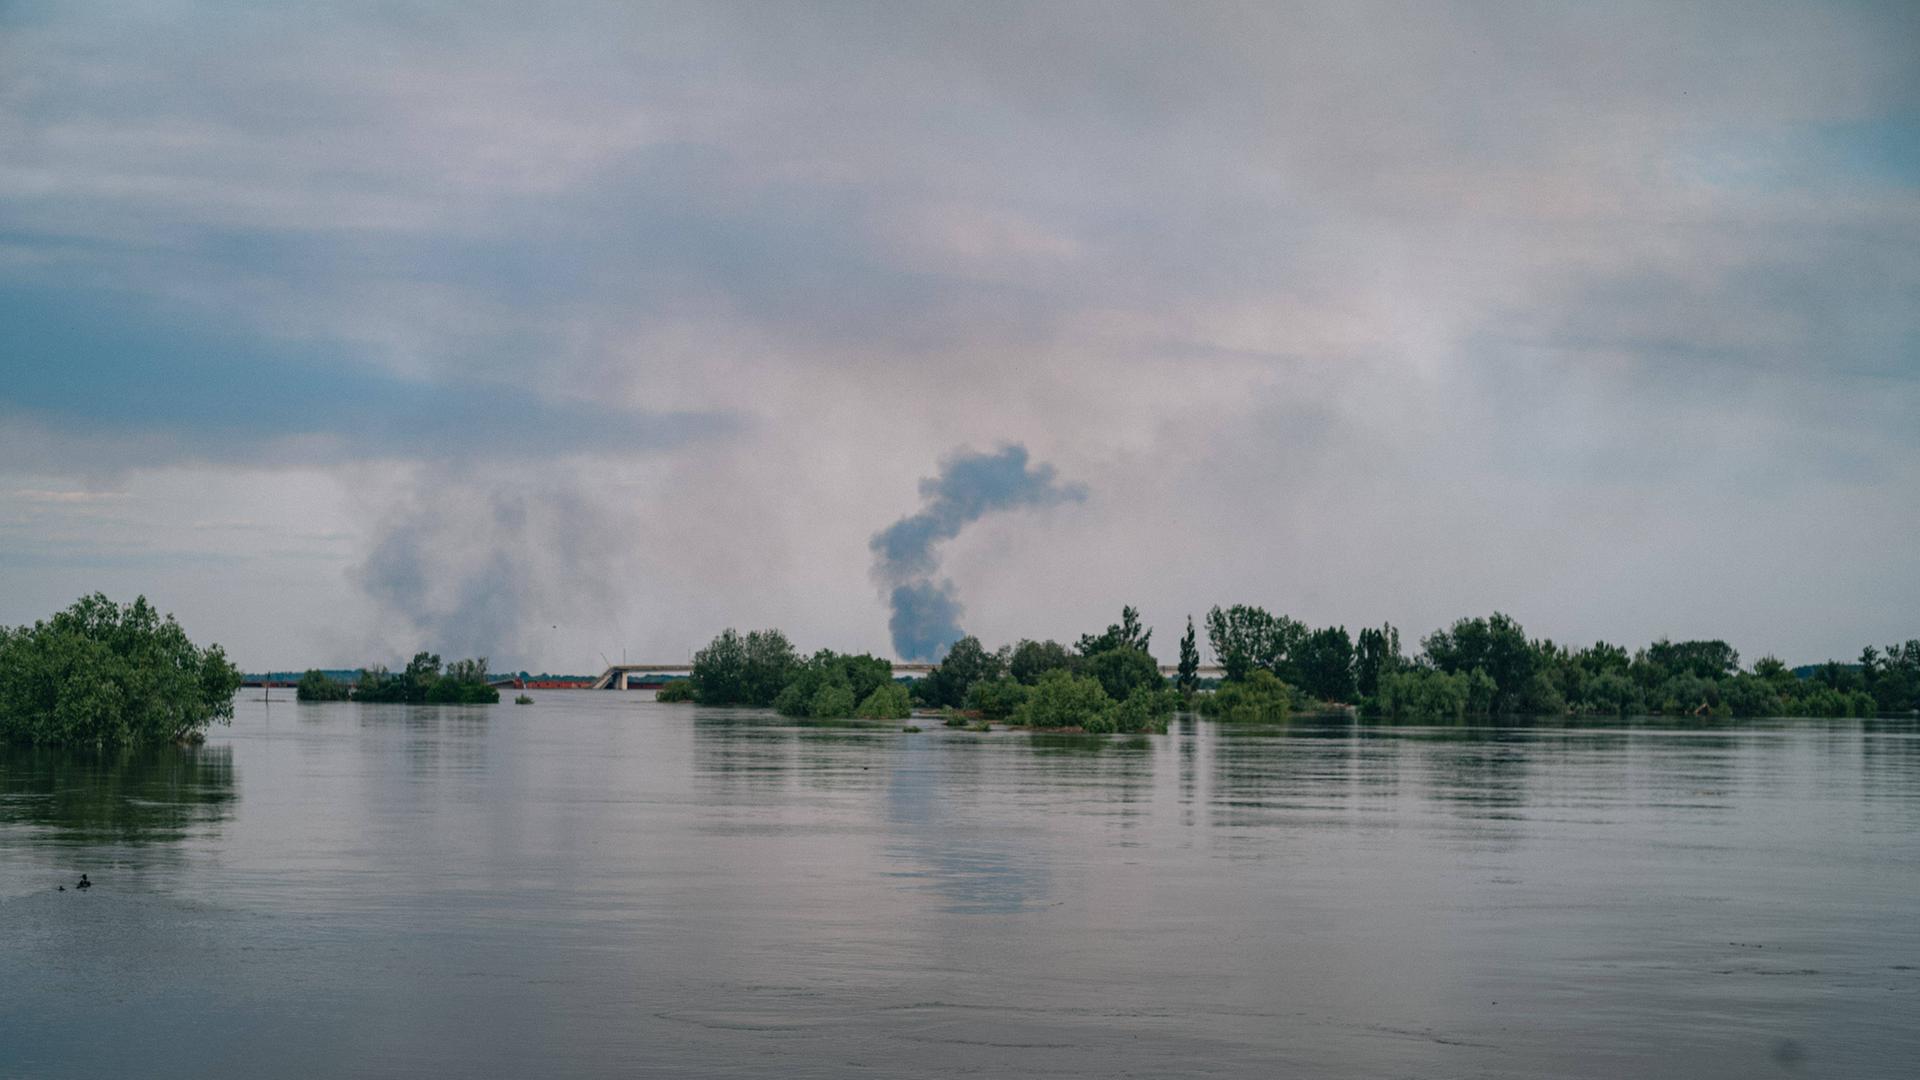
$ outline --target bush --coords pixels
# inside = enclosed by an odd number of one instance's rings
[[[1489,715],[1494,711],[1499,698],[1500,687],[1494,678],[1486,670],[1476,667],[1465,674],[1466,705],[1465,712],[1478,716]]]
[[[904,719],[911,715],[911,704],[907,690],[897,683],[889,682],[885,685],[877,687],[859,704],[854,714],[861,719],[881,720]]]
[[[1036,681],[1025,702],[1013,713],[1012,722],[1036,728],[1058,728],[1081,727],[1091,731],[1099,729],[1113,703],[1096,679],[1057,669],[1045,673]]]
[[[656,690],[656,701],[667,703],[692,703],[695,699],[694,685],[687,679],[676,679],[665,683]]]
[[[1152,656],[1143,650],[1126,647],[1117,647],[1092,654],[1085,660],[1084,671],[1098,680],[1104,692],[1111,698],[1117,701],[1126,699],[1139,689],[1157,689],[1165,684],[1165,680]]]
[[[1379,680],[1378,712],[1395,719],[1418,720],[1459,720],[1466,714],[1469,705],[1471,676],[1422,668],[1403,670],[1382,675]]]
[[[1178,691],[1164,688],[1157,689],[1144,687],[1136,690],[1125,699],[1112,706],[1107,713],[1108,730],[1120,733],[1138,733],[1142,732],[1165,733],[1170,719],[1181,699]]]
[[[1871,695],[1860,690],[1842,691],[1823,685],[1806,686],[1782,711],[1791,716],[1822,718],[1873,717],[1878,710],[1877,700]]]
[[[950,707],[941,709],[941,714],[944,726],[951,728],[965,727],[969,721],[965,714]]]
[[[333,679],[316,669],[310,669],[303,674],[296,687],[296,699],[300,701],[342,701],[350,698],[351,688],[347,683]]]
[[[426,703],[441,704],[489,704],[498,703],[500,696],[497,689],[482,682],[476,682],[447,678],[443,678],[428,688],[425,698]]]
[[[1559,690],[1545,672],[1535,672],[1529,677],[1522,690],[1513,701],[1512,708],[1516,714],[1526,716],[1543,716],[1564,715],[1567,711],[1567,703]]]
[[[1271,723],[1284,721],[1292,708],[1292,692],[1290,687],[1270,672],[1263,669],[1255,669],[1245,678],[1226,682],[1213,692],[1197,695],[1196,708],[1204,716],[1227,722],[1260,722]]]
[[[822,649],[794,670],[788,682],[772,702],[773,707],[785,716],[821,718],[814,711],[814,703],[825,687],[836,686],[846,690],[853,702],[862,702],[884,685],[892,685],[891,666],[888,661],[867,655],[848,655]],[[850,703],[844,716],[852,716],[853,707]]]
[[[1590,679],[1585,686],[1579,706],[1580,711],[1592,714],[1619,716],[1636,715],[1646,711],[1642,691],[1629,677],[1616,671],[1607,671]]]
[[[1737,675],[1720,683],[1720,700],[1731,716],[1742,718],[1773,717],[1783,714],[1781,702],[1771,683],[1764,679],[1753,675]]]
[[[517,705],[529,705],[534,703],[534,699],[524,693],[515,696],[514,703]]]
[[[968,708],[979,712],[988,719],[1004,720],[1013,715],[1029,696],[1029,688],[1009,678],[978,681],[970,687],[966,703]]]
[[[113,745],[166,742],[199,737],[212,722],[230,722],[240,676],[218,645],[196,648],[171,616],[162,617],[142,596],[124,607],[96,592],[43,622],[16,628],[0,627],[0,739],[33,743]]]
[[[1719,701],[1717,685],[1711,680],[1694,674],[1681,674],[1668,679],[1656,690],[1652,700],[1659,701],[1661,713],[1668,716],[1687,715],[1703,711],[1710,711]]]
[[[1007,671],[1019,683],[1030,686],[1045,672],[1058,669],[1078,671],[1082,660],[1063,645],[1053,640],[1041,641],[1021,640],[1012,651]]]
[[[967,636],[954,643],[938,665],[915,684],[912,692],[915,698],[930,707],[959,706],[964,704],[969,689],[976,681],[996,679],[1004,673],[1008,659],[1008,651],[988,652],[976,637]]]
[[[808,705],[807,716],[812,719],[847,719],[852,717],[856,703],[852,691],[846,686],[838,683],[824,685],[815,693]]]
[[[778,630],[755,631],[743,636],[729,627],[695,654],[689,681],[693,684],[695,700],[707,705],[745,705],[763,707],[771,705],[787,685],[800,663],[788,639]]]

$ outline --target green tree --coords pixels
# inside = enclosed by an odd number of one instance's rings
[[[825,686],[845,687],[853,702],[864,702],[877,689],[892,682],[891,666],[888,661],[868,655],[841,654],[823,649],[795,667],[787,683],[775,697],[771,705],[784,715],[800,717],[817,716],[814,710],[815,699]],[[846,715],[851,715],[854,706],[850,703]]]
[[[162,616],[142,597],[124,606],[96,592],[44,621],[15,628],[0,628],[0,739],[17,742],[76,745],[131,745],[199,738],[212,722],[230,722],[240,676],[219,646],[196,647],[171,615]]]
[[[442,663],[438,655],[423,651],[416,654],[406,667],[402,676],[405,684],[405,700],[416,703],[427,701],[427,691],[440,679]]]
[[[1020,683],[1031,686],[1046,672],[1054,670],[1079,671],[1080,658],[1057,641],[1036,641],[1023,639],[1012,650],[1008,666],[1009,674]]]
[[[336,701],[347,700],[350,696],[351,687],[347,683],[330,678],[322,671],[315,669],[309,669],[302,676],[296,686],[296,699],[300,701]]]
[[[1198,676],[1200,658],[1197,646],[1195,626],[1190,614],[1187,619],[1186,629],[1180,643],[1177,681],[1177,687],[1182,693],[1190,695],[1197,691],[1199,683]]]
[[[760,707],[768,707],[790,679],[793,671],[800,662],[793,646],[783,633],[775,629],[749,632],[744,641],[746,663],[742,680],[746,696],[745,703]]]
[[[1099,682],[1105,692],[1116,701],[1124,700],[1138,689],[1156,690],[1164,686],[1165,681],[1152,657],[1139,649],[1122,646],[1108,649],[1091,655],[1086,661],[1085,672]]]
[[[911,715],[911,705],[906,688],[895,682],[890,681],[875,688],[856,708],[855,715],[861,719],[876,720],[890,720],[905,719]]]
[[[1104,731],[1125,734],[1149,732],[1164,733],[1179,700],[1177,692],[1169,688],[1140,687],[1123,699],[1113,704],[1103,716],[1084,726],[1090,732]]]
[[[1645,712],[1646,708],[1642,691],[1636,683],[1625,675],[1623,670],[1606,670],[1588,680],[1585,685],[1583,697],[1577,702],[1580,711],[1600,715],[1622,716],[1635,715]]]
[[[1310,633],[1300,645],[1295,663],[1303,690],[1312,697],[1322,701],[1343,702],[1352,700],[1355,695],[1354,652],[1352,642],[1344,627],[1330,627]]]
[[[1284,615],[1277,616],[1257,607],[1235,605],[1223,611],[1218,605],[1209,611],[1206,622],[1210,646],[1221,664],[1229,681],[1245,680],[1254,669],[1266,670],[1284,681],[1294,674],[1290,662],[1294,651],[1307,634],[1304,625]]]
[[[695,699],[705,705],[729,705],[770,706],[789,682],[800,663],[788,638],[778,630],[755,631],[743,636],[728,627],[704,648],[696,652],[690,677],[694,685]]]
[[[656,700],[663,703],[691,703],[695,701],[695,689],[690,679],[674,679],[663,683],[656,692]]]
[[[1223,721],[1241,723],[1277,723],[1286,720],[1292,706],[1292,690],[1288,685],[1264,668],[1256,668],[1245,679],[1228,681],[1213,692],[1200,695],[1196,698],[1196,709],[1204,716]]]
[[[1883,656],[1875,666],[1870,688],[1878,709],[1893,712],[1907,712],[1920,710],[1920,639],[1911,639],[1900,645],[1887,645]]]
[[[1380,677],[1400,669],[1404,664],[1398,630],[1389,623],[1378,629],[1368,628],[1361,630],[1357,636],[1354,660],[1354,673],[1357,692],[1364,698],[1372,698],[1378,694]]]
[[[485,704],[498,703],[499,691],[487,683],[487,662],[485,657],[455,661],[447,665],[439,678],[428,686],[424,698],[429,703]]]
[[[1608,644],[1603,641],[1575,653],[1575,661],[1587,674],[1596,676],[1610,672],[1625,676],[1630,668],[1630,656],[1625,648]]]
[[[1470,693],[1470,677],[1460,674],[1451,674],[1430,668],[1409,668],[1385,674],[1381,677],[1375,707],[1379,713],[1396,719],[1432,721],[1458,721],[1468,712]]]
[[[1491,681],[1492,691],[1485,711],[1496,713],[1517,712],[1530,688],[1535,666],[1535,651],[1519,624],[1510,617],[1496,612],[1491,618],[1460,619],[1448,630],[1437,631],[1422,642],[1426,656],[1435,668],[1448,673],[1470,673],[1478,669]],[[1476,703],[1469,706],[1470,711],[1481,712]]]
[[[807,714],[811,719],[846,719],[852,717],[857,704],[852,692],[844,682],[833,682],[821,686],[810,701]]]
[[[1096,679],[1059,670],[1048,672],[1040,678],[1014,716],[1013,723],[1038,728],[1056,728],[1079,727],[1091,730],[1103,726],[1107,712],[1113,703]]]
[[[1082,635],[1077,645],[1077,650],[1082,657],[1091,657],[1095,654],[1121,648],[1131,649],[1150,654],[1150,642],[1152,631],[1143,627],[1137,608],[1123,605],[1121,621],[1116,624],[1110,624],[1105,631],[1097,635]]]
[[[1739,656],[1737,651],[1722,640],[1697,640],[1674,643],[1663,638],[1646,649],[1648,660],[1669,676],[1685,674],[1701,679],[1716,680],[1728,677],[1739,671]]]
[[[985,718],[991,720],[1005,720],[1012,716],[1029,697],[1029,688],[1023,684],[1010,678],[1002,678],[976,680],[970,687],[966,701],[966,707],[979,712]]]
[[[938,665],[916,684],[915,693],[921,702],[930,707],[961,707],[965,702],[968,689],[978,680],[998,678],[1006,669],[1008,658],[1006,651],[988,652],[977,637],[969,635],[954,643]]]

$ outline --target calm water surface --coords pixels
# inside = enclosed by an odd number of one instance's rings
[[[1311,722],[1257,732],[1181,720],[1169,736],[1126,740],[793,726],[767,714],[657,705],[636,694],[544,692],[530,708],[263,704],[254,689],[204,747],[114,758],[0,749],[0,1077],[766,1076],[1843,1077],[1916,1075],[1920,1051],[1920,732],[1912,721],[1422,728]],[[98,888],[56,893],[84,870]]]

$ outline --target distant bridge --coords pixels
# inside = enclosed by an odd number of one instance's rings
[[[595,690],[657,688],[661,681],[647,676],[669,675],[682,676],[690,674],[692,670],[691,664],[643,664],[624,663],[609,666],[590,688]],[[930,673],[937,665],[932,663],[918,662],[890,661],[892,672],[895,677],[905,675],[916,676]],[[1198,668],[1198,674],[1207,677],[1218,677],[1224,674],[1224,667],[1208,665]],[[1171,676],[1178,673],[1178,665],[1160,665],[1161,674]]]

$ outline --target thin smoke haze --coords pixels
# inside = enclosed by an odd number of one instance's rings
[[[938,475],[920,481],[921,509],[874,535],[869,544],[875,556],[874,575],[890,605],[889,629],[895,653],[904,660],[934,660],[964,634],[958,622],[963,612],[953,581],[939,578],[939,544],[956,537],[970,524],[991,512],[1085,500],[1085,485],[1057,482],[1055,469],[1047,464],[1029,465],[1028,450],[1016,442],[989,454],[959,450],[942,461]]]

